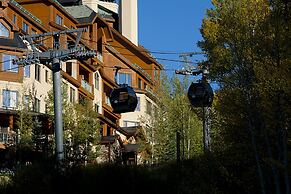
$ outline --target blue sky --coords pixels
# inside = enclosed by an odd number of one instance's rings
[[[206,9],[211,7],[211,0],[138,0],[139,28],[139,43],[150,51],[175,52],[190,52],[201,51],[197,47],[197,41],[201,40],[201,35],[199,29],[200,29],[202,20],[206,13]],[[166,69],[181,68],[181,63],[166,61],[158,61],[163,64]],[[155,57],[168,59],[181,60],[178,54],[164,55],[153,54]],[[202,59],[197,56],[190,59],[194,61],[196,59]],[[168,72],[168,74],[172,74],[172,72]]]

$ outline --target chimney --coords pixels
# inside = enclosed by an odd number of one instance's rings
[[[136,45],[138,45],[138,9],[137,0],[120,0],[120,7],[119,5],[120,10],[119,14],[120,20],[120,30],[121,34],[127,38],[133,43]]]
[[[97,14],[98,12],[98,6],[99,0],[82,0],[82,4],[85,5],[86,5],[96,12]]]

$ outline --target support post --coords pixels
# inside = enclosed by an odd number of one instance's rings
[[[62,102],[61,83],[60,62],[61,61],[57,58],[53,58],[52,70],[53,72],[53,83],[54,103],[54,111],[55,131],[56,151],[57,162],[60,163],[64,160],[64,156],[63,135],[63,131],[62,106]],[[59,36],[55,34],[54,39],[54,48],[57,49],[59,48]]]
[[[210,116],[209,118],[210,112],[210,107],[203,107],[203,138],[204,148],[204,152],[206,153],[210,152],[210,140],[211,142],[210,133]]]

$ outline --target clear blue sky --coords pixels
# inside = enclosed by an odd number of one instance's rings
[[[211,0],[138,0],[139,28],[139,43],[150,51],[177,52],[190,52],[201,51],[197,47],[197,43],[201,38],[200,29],[202,20],[206,13],[206,9],[211,7]],[[179,68],[181,67],[181,63],[166,61],[158,61],[168,69]],[[180,60],[179,55],[162,55],[154,54],[155,57],[169,59]],[[197,56],[190,59],[194,60],[200,58]],[[168,74],[172,74],[172,72],[168,72]]]

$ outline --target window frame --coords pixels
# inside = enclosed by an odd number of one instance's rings
[[[127,73],[121,72],[117,74],[117,80],[118,84],[127,84],[128,86],[132,86],[132,75],[131,73]],[[121,83],[121,81],[123,81],[121,76],[125,76],[124,79],[125,77],[124,83]]]
[[[23,68],[23,73],[24,77],[30,78],[31,73],[30,66],[31,65],[25,65]]]
[[[18,106],[18,95],[19,95],[17,90],[13,90],[3,89],[2,92],[2,107],[11,109],[12,107],[12,109],[15,108],[15,110]],[[15,103],[14,101],[15,106],[11,106],[11,93],[15,93]],[[6,97],[8,96],[9,96],[8,102],[5,98]],[[7,92],[7,94],[5,94],[3,93]],[[5,104],[7,102],[10,104]]]
[[[15,25],[17,22],[17,15],[15,14],[13,14],[13,18],[12,21]]]
[[[35,64],[35,76],[34,76],[36,81],[41,82],[41,69],[39,64]]]
[[[41,100],[36,97],[34,99],[33,107],[33,111],[36,112],[40,112],[40,108]]]
[[[61,25],[59,26],[63,26],[63,17],[62,17],[58,14],[56,14],[55,20],[56,24]]]
[[[16,60],[17,58],[17,56],[15,55],[6,54],[2,54],[2,62],[1,60],[2,66],[2,71],[9,72],[18,73],[19,71],[19,66],[17,64],[13,64],[13,59]],[[6,70],[5,65],[6,64],[9,63],[8,66],[9,66]],[[6,58],[5,60],[5,57],[9,57],[9,59]]]
[[[8,26],[6,25],[0,20],[0,37],[3,38],[10,38],[10,31]],[[2,35],[2,29],[5,29],[7,34],[5,36],[5,31]],[[2,25],[3,28],[1,28]]]
[[[25,33],[29,34],[29,29],[30,29],[29,25],[25,22],[23,20],[22,25],[22,29]]]
[[[70,87],[70,101],[71,103],[75,103],[76,101],[76,90],[72,87]]]
[[[137,97],[137,105],[135,111],[140,111],[140,97]]]

